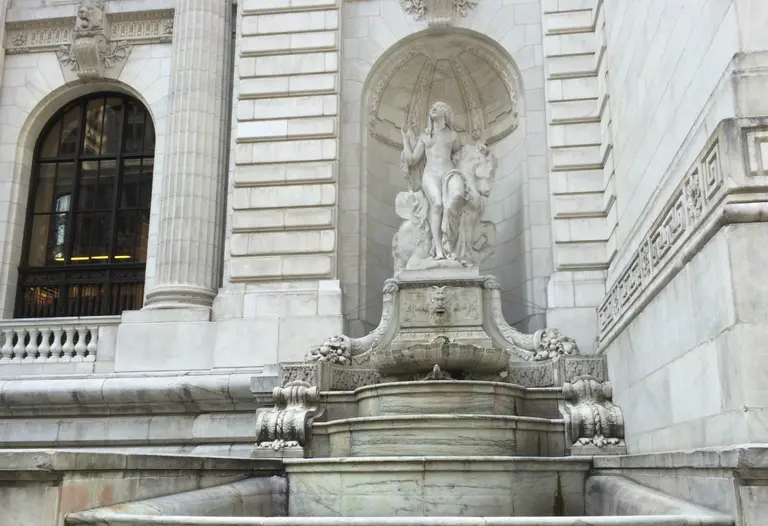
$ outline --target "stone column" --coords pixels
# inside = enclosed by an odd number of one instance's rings
[[[220,211],[222,167],[222,119],[224,114],[229,44],[231,37],[231,6],[229,2],[206,0],[179,0],[176,4],[172,53],[173,67],[170,96],[170,115],[162,191],[155,286],[147,293],[146,308],[188,307],[211,306],[220,281],[221,257]]]

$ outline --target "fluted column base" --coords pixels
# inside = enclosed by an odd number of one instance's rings
[[[155,288],[147,294],[144,309],[188,308],[193,307],[203,307],[210,308],[216,296],[216,293],[207,288],[188,285],[166,285]]]

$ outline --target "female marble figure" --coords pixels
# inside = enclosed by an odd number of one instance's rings
[[[411,192],[422,192],[428,206],[426,213],[427,231],[431,237],[429,253],[436,260],[449,260],[457,262],[464,266],[476,266],[483,257],[474,247],[478,239],[480,220],[485,208],[485,202],[490,192],[496,161],[485,145],[463,146],[453,125],[453,113],[449,105],[443,102],[436,102],[430,107],[428,124],[424,132],[417,138],[412,130],[402,130],[404,148],[401,159],[403,172],[409,182]]]

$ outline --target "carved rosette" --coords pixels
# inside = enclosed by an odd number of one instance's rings
[[[311,419],[317,414],[320,400],[319,388],[302,381],[293,381],[282,387],[277,387],[273,390],[274,408],[258,414],[256,426],[258,431],[256,447],[264,449],[269,448],[276,450],[292,447],[306,447],[308,442]]]
[[[562,392],[565,400],[564,413],[567,439],[572,443],[572,447],[591,446],[598,448],[604,448],[608,446],[623,446],[624,432],[624,421],[621,409],[612,403],[612,388],[610,382],[601,382],[598,378],[591,376],[581,376],[563,384]]]
[[[72,42],[61,46],[57,53],[59,60],[62,65],[71,69],[83,80],[91,80],[103,78],[107,71],[124,62],[133,47],[124,41],[110,41],[110,25],[104,14],[104,4],[102,0],[82,0],[78,6]]]

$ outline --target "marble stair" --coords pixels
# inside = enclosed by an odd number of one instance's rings
[[[146,525],[163,526],[340,526],[734,526],[734,521],[730,518],[667,496],[622,479],[617,484],[633,502],[630,506],[657,510],[660,514],[607,516],[515,517],[477,517],[455,516],[433,517],[362,517],[304,517],[286,516],[285,494],[275,490],[285,487],[280,478],[254,478],[205,489],[68,514],[65,519],[65,525],[132,526]]]

